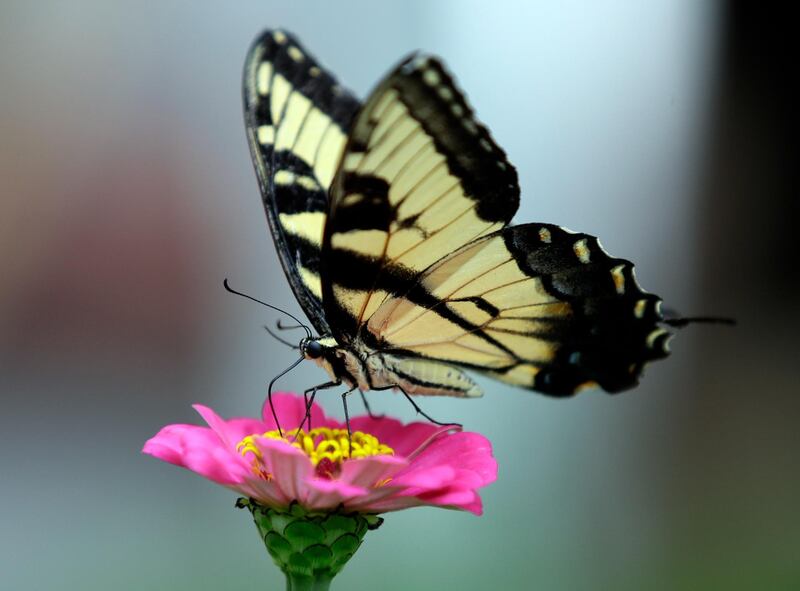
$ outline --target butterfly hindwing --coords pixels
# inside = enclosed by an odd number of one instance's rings
[[[323,301],[334,334],[341,343],[350,341],[387,296],[404,292],[420,272],[462,245],[505,226],[515,214],[520,199],[516,172],[484,127],[475,118],[469,105],[438,59],[426,56],[411,56],[390,73],[372,93],[354,121],[339,171],[332,185],[330,211],[324,239]]]
[[[471,368],[512,384],[554,395],[569,395],[586,386],[599,385],[611,393],[634,386],[645,362],[665,356],[668,333],[658,327],[660,298],[643,292],[634,279],[632,263],[608,256],[593,236],[569,232],[550,224],[527,224],[505,228],[476,240],[427,269],[404,296],[387,298],[368,321],[373,347]]]
[[[323,310],[320,271],[323,233],[328,207],[328,192],[346,143],[352,121],[360,103],[309,55],[294,37],[281,31],[266,31],[252,46],[245,65],[244,82],[245,119],[248,137],[270,227],[283,266],[292,289],[315,328],[323,335],[331,332]]]

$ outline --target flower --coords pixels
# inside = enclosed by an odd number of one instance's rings
[[[392,418],[357,417],[350,421],[351,433],[343,424],[325,416],[321,408],[314,404],[307,419],[304,399],[290,394],[275,394],[272,399],[281,430],[266,402],[260,419],[239,418],[224,420],[208,407],[194,405],[209,427],[177,424],[167,426],[144,444],[143,452],[188,469],[247,496],[236,503],[250,511],[261,538],[274,561],[287,577],[287,589],[326,589],[362,543],[365,533],[383,523],[376,514],[421,505],[439,506],[481,513],[481,501],[476,490],[496,479],[497,468],[489,441],[479,434],[463,432],[457,428],[418,422],[405,425]]]
[[[312,429],[308,429],[304,400],[299,396],[284,393],[273,395],[274,407],[283,432],[279,432],[269,407],[265,402],[261,419],[239,418],[224,420],[209,408],[201,405],[194,406],[209,427],[180,424],[168,425],[146,443],[142,452],[189,469],[213,481],[239,492],[264,507],[285,510],[296,504],[305,511],[374,514],[427,505],[464,510],[480,515],[483,508],[477,490],[496,479],[497,469],[489,441],[481,435],[446,426],[417,422],[405,425],[393,418],[356,417],[350,421],[352,433],[349,438],[345,425],[325,415],[320,407],[314,403],[310,413]]]

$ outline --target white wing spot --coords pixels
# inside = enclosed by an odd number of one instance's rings
[[[451,109],[454,115],[458,117],[462,117],[464,114],[464,110],[462,106],[460,104],[454,103],[451,107]]]
[[[263,145],[272,145],[275,140],[275,130],[274,126],[270,125],[262,125],[258,127],[257,134],[259,143]]]
[[[320,190],[320,186],[314,178],[306,175],[298,175],[293,172],[285,170],[278,170],[274,176],[274,181],[276,184],[286,186],[296,184],[308,190]]]
[[[321,73],[321,69],[316,66],[312,66],[309,70],[309,74],[313,77],[318,77]]]
[[[295,46],[290,46],[287,51],[289,55],[295,62],[299,62],[303,61],[304,57],[303,53]]]
[[[287,41],[287,37],[284,32],[283,32],[279,30],[273,33],[273,37],[275,41],[279,44],[283,44]]]
[[[297,175],[293,172],[285,170],[278,170],[273,177],[274,183],[280,185],[289,185],[294,184]]]
[[[452,90],[448,87],[444,86],[440,86],[438,89],[438,93],[443,100],[450,102],[453,98],[453,94]]]
[[[661,328],[657,328],[649,333],[646,339],[646,344],[648,348],[653,349],[655,345],[656,340],[663,335],[668,333],[667,331]]]
[[[464,119],[463,124],[466,130],[470,133],[474,135],[478,133],[478,129],[477,125],[473,120],[469,119]]]
[[[260,95],[265,96],[269,93],[273,71],[271,62],[264,62],[259,65],[257,76],[257,81],[258,91]]]
[[[574,252],[577,257],[582,263],[586,264],[590,262],[590,252],[585,239],[581,239],[573,244],[573,248]]]
[[[543,227],[541,228],[540,228],[538,233],[539,237],[540,240],[545,243],[551,243],[552,238],[549,229]]]
[[[412,63],[412,67],[415,69],[422,69],[428,66],[429,60],[429,56],[417,56]]]
[[[625,279],[623,271],[624,269],[624,265],[620,264],[611,269],[610,271],[615,287],[617,293],[622,295],[625,291]]]
[[[361,194],[356,193],[352,194],[347,194],[342,200],[342,205],[346,207],[352,206],[356,205],[364,200],[364,196]]]
[[[333,94],[338,95],[336,96],[342,95],[343,91],[341,86],[337,84],[337,85],[332,86],[331,91],[332,89]]]
[[[422,73],[423,80],[427,85],[432,86],[437,86],[440,82],[440,78],[438,74],[435,70],[431,69],[427,69]]]
[[[489,152],[493,151],[492,145],[491,144],[487,139],[483,138],[481,138],[479,144],[480,142],[480,146],[486,151]]]

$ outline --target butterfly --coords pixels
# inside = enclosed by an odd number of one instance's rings
[[[667,356],[669,349],[660,298],[639,288],[631,262],[608,255],[595,237],[546,223],[510,224],[521,198],[515,169],[474,112],[439,58],[416,53],[403,60],[379,82],[363,103],[341,85],[286,31],[263,32],[250,49],[244,71],[244,105],[247,134],[270,229],[289,284],[316,332],[300,341],[301,359],[312,359],[326,370],[332,380],[312,390],[344,384],[353,392],[396,388],[407,395],[479,396],[483,393],[469,371],[551,396],[568,396],[595,385],[612,394],[636,386],[645,363]]]

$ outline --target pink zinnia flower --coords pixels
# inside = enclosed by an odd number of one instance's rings
[[[497,468],[489,441],[479,434],[418,422],[405,425],[392,418],[357,417],[351,420],[352,436],[348,439],[345,425],[326,416],[317,404],[311,410],[311,431],[302,431],[295,441],[294,435],[306,415],[303,398],[288,394],[275,394],[272,399],[284,436],[280,437],[269,407],[265,404],[261,419],[239,418],[224,420],[208,407],[194,405],[209,427],[178,424],[168,425],[146,443],[143,452],[193,471],[213,481],[237,491],[264,506],[283,510],[295,502],[308,511],[331,511],[338,509],[348,512],[374,514],[423,505],[431,505],[464,510],[480,515],[483,509],[477,489],[496,480]]]

